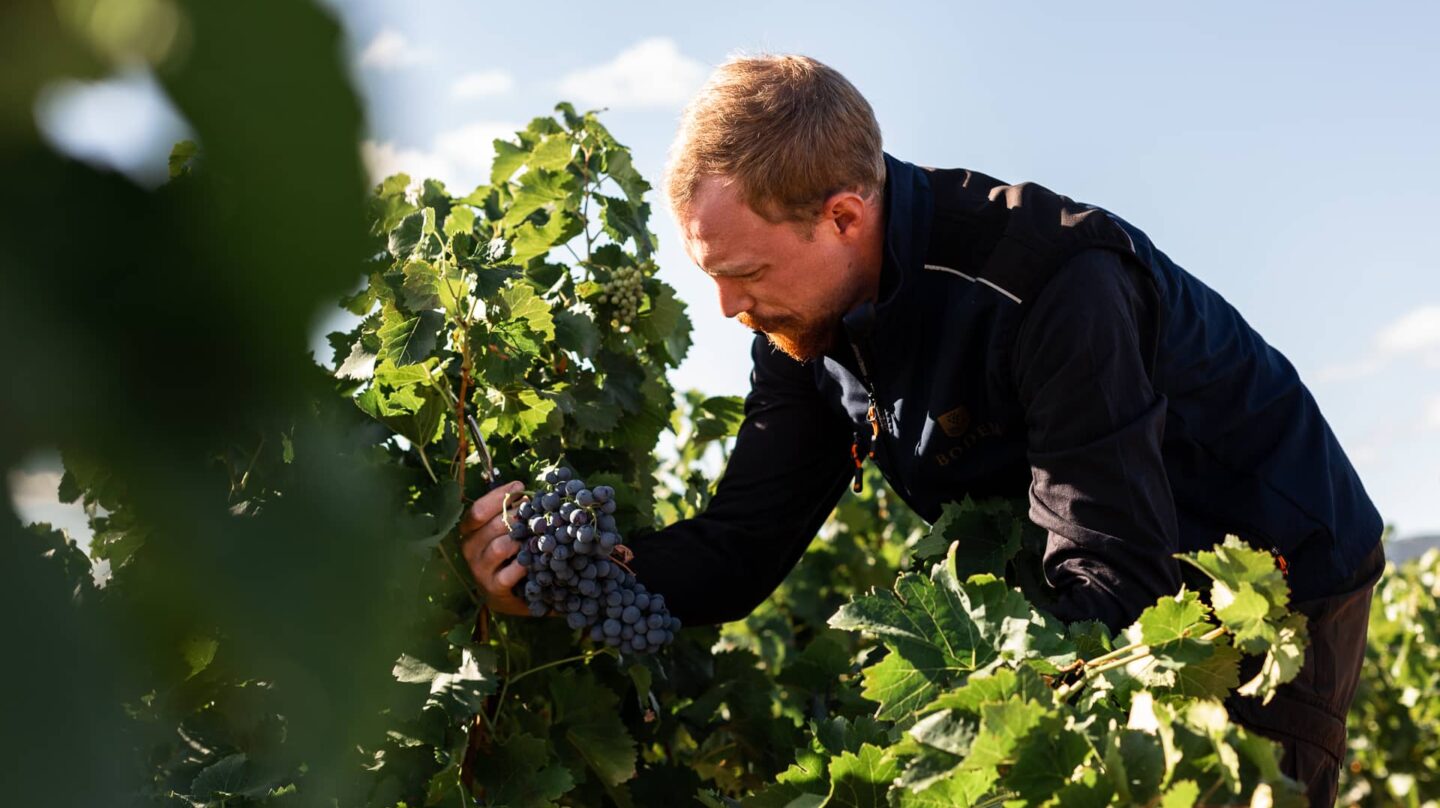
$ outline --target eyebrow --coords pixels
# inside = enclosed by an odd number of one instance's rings
[[[767,265],[763,264],[743,264],[739,266],[724,267],[716,269],[702,269],[707,275],[729,277],[750,274]]]

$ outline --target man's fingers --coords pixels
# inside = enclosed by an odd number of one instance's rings
[[[524,491],[523,483],[514,481],[498,487],[475,500],[462,516],[461,523],[462,533],[475,530],[498,516],[507,495],[513,498]]]
[[[491,540],[484,550],[481,562],[491,569],[495,569],[508,558],[519,552],[520,545],[507,534]]]
[[[517,563],[511,563],[501,568],[495,575],[495,582],[503,589],[507,591],[511,590],[514,586],[524,579],[527,573],[526,569]]]

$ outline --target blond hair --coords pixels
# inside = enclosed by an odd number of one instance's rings
[[[772,223],[813,223],[821,212],[820,205],[833,193],[852,189],[867,198],[884,189],[885,169],[881,132],[870,105],[854,86],[837,71],[804,55],[736,55],[717,68],[682,114],[680,127],[669,153],[664,182],[669,204],[678,215],[686,212],[702,179],[717,175],[738,183],[740,194],[752,210]]]

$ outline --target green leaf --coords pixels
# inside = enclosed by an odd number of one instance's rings
[[[389,232],[388,241],[388,251],[395,259],[403,261],[412,257],[423,236],[423,232],[425,217],[421,212],[417,211],[405,216],[394,229]]]
[[[1189,663],[1175,670],[1175,680],[1168,692],[1185,698],[1200,699],[1222,699],[1239,684],[1239,671],[1240,653],[1230,645],[1217,641],[1213,646],[1208,656],[1202,660]]]
[[[1263,704],[1268,704],[1274,695],[1276,687],[1295,678],[1303,665],[1308,637],[1307,621],[1304,614],[1294,612],[1281,623],[1274,642],[1266,653],[1259,672],[1254,678],[1237,688],[1239,694],[1252,697],[1260,696]]]
[[[900,767],[897,761],[885,751],[874,745],[864,744],[858,754],[843,753],[832,760],[829,767],[831,786],[826,806],[840,806],[844,808],[885,808],[887,804],[886,796],[891,784],[900,773]]]
[[[997,704],[987,704],[981,707],[980,731],[972,746],[972,751],[960,765],[964,770],[978,770],[1013,763],[1021,743],[1030,732],[1038,727],[1048,712],[1046,707],[1038,703],[1015,697],[1008,701]]]
[[[944,670],[943,666],[921,669],[897,653],[891,653],[879,662],[866,668],[862,673],[863,681],[862,697],[879,703],[875,717],[884,720],[897,721],[920,710],[940,692],[940,683]]]
[[[1276,640],[1277,629],[1268,619],[1271,613],[1271,603],[1248,582],[1242,582],[1237,590],[1217,580],[1211,590],[1211,600],[1217,617],[1232,634],[1235,645],[1248,654],[1260,654]]]
[[[697,407],[694,420],[695,430],[692,441],[702,443],[735,436],[744,418],[744,399],[737,396],[721,396],[704,399]]]
[[[556,337],[555,323],[548,303],[536,293],[528,283],[515,283],[500,292],[499,299],[503,302],[508,320],[524,323],[526,328],[544,342],[554,341]]]
[[[574,179],[567,173],[563,173],[531,170],[526,172],[521,178],[515,190],[514,198],[509,209],[500,223],[500,227],[508,231],[517,227],[533,213],[544,208],[548,208],[568,200],[575,187]],[[521,263],[520,259],[515,259],[517,263]]]
[[[546,808],[574,787],[574,780],[566,767],[555,761],[549,752],[545,740],[523,733],[517,733],[485,755],[476,755],[474,767],[476,781],[486,785],[486,797],[491,804],[508,806],[512,808]]]
[[[504,139],[495,139],[493,143],[495,154],[493,159],[490,180],[491,185],[500,185],[508,182],[515,172],[524,164],[530,151]]]
[[[961,503],[947,503],[929,533],[916,544],[914,551],[917,558],[926,559],[945,555],[951,544],[956,542],[956,575],[961,578],[987,573],[999,578],[1004,577],[1006,564],[1021,548],[1021,523],[1008,501],[994,498],[978,503],[967,495]]]
[[[564,310],[554,314],[555,342],[561,348],[575,353],[582,358],[592,358],[598,350],[601,338],[599,330],[589,313],[580,313],[573,310]]]
[[[659,285],[659,291],[650,296],[649,307],[638,316],[634,324],[634,330],[648,342],[664,344],[672,365],[678,365],[688,350],[691,325],[685,314],[686,305],[677,298],[674,288],[656,281]]]
[[[924,709],[951,709],[963,711],[977,717],[981,715],[981,709],[985,704],[1005,702],[1017,696],[1025,700],[1032,700],[1044,705],[1053,704],[1054,693],[1041,676],[1028,666],[1023,665],[1016,669],[999,667],[987,674],[974,674],[960,687],[942,695]]]
[[[417,363],[426,359],[435,351],[440,333],[444,323],[444,315],[435,311],[423,311],[413,316],[406,316],[393,309],[386,309],[382,324],[377,333],[381,340],[379,358],[401,365]]]
[[[575,749],[593,772],[605,783],[613,786],[634,777],[636,772],[636,747],[619,716],[619,699],[613,691],[600,685],[589,671],[565,671],[552,678],[551,693],[555,706],[555,726],[569,745]]]
[[[1202,634],[1211,627],[1206,621],[1208,609],[1200,600],[1197,592],[1183,591],[1173,597],[1163,598],[1154,605],[1144,610],[1137,620],[1141,633],[1141,641],[1152,646],[1161,646]]]
[[[623,244],[627,241],[633,241],[637,256],[643,260],[651,255],[654,250],[654,244],[648,228],[648,219],[651,211],[648,203],[633,204],[626,199],[597,194],[593,198],[600,204],[602,211],[601,220],[605,233],[617,243]]]
[[[1199,798],[1200,790],[1198,785],[1192,780],[1185,779],[1175,782],[1166,791],[1160,802],[1160,808],[1192,808]]]
[[[1060,791],[1070,781],[1072,772],[1090,756],[1091,748],[1085,736],[1066,726],[1064,720],[1053,714],[1044,718],[1038,728],[1032,732],[1019,744],[1015,762],[1002,780],[1003,785],[1012,790],[1030,805],[1041,803]]]
[[[450,211],[445,220],[443,232],[447,237],[459,234],[467,234],[473,231],[476,216],[472,208],[464,206],[455,206]]]
[[[207,668],[213,661],[219,646],[218,640],[211,637],[195,636],[187,639],[182,646],[182,654],[187,663],[189,670],[186,679],[192,678]]]
[[[1289,600],[1288,586],[1271,553],[1251,548],[1234,535],[1227,535],[1223,544],[1217,545],[1214,550],[1179,555],[1178,557],[1196,567],[1232,591],[1239,591],[1241,583],[1247,583],[1271,604],[1271,618],[1283,619]]]
[[[543,138],[526,160],[526,165],[532,170],[558,171],[565,168],[572,162],[573,144],[570,137],[567,133],[560,133]]]
[[[959,712],[946,709],[929,715],[918,721],[910,728],[909,733],[918,743],[958,756],[964,756],[969,752],[977,734],[977,723],[971,718]]]
[[[565,243],[580,233],[582,226],[579,219],[566,211],[555,211],[542,226],[526,220],[516,228],[511,243],[512,254],[510,259],[517,264],[524,264],[535,258],[547,255],[551,249]]]

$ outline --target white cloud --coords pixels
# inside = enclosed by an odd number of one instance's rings
[[[1357,361],[1332,365],[1322,368],[1317,375],[1317,380],[1323,382],[1355,381],[1378,373],[1393,361],[1402,359],[1409,360],[1425,368],[1440,369],[1440,305],[1428,304],[1414,309],[1379,331],[1373,339],[1370,351]]]
[[[487,70],[489,71],[474,72],[463,75],[453,82],[450,89],[452,97],[462,100],[467,100],[505,94],[514,88],[514,78],[507,72],[500,70]]]
[[[706,65],[681,53],[676,43],[668,38],[650,38],[623,51],[609,62],[571,72],[558,81],[558,90],[561,97],[586,106],[623,107],[663,107],[683,105],[704,82],[708,73]]]
[[[387,28],[380,31],[362,51],[359,62],[362,66],[385,70],[409,67],[428,62],[433,59],[433,53],[427,48],[414,44],[403,34],[391,28]]]
[[[515,123],[480,121],[438,133],[428,149],[403,148],[389,142],[366,141],[362,145],[362,156],[372,178],[377,181],[397,172],[408,173],[414,181],[432,177],[443,181],[452,192],[465,193],[477,185],[487,182],[494,153],[493,141],[500,138],[511,139],[523,126]]]
[[[13,471],[9,474],[8,481],[12,500],[18,508],[40,505],[58,503],[58,491],[61,479],[61,473],[57,471],[41,471],[35,472]]]
[[[1424,419],[1424,425],[1426,429],[1440,431],[1440,396],[1434,396],[1429,401],[1426,407]]]

